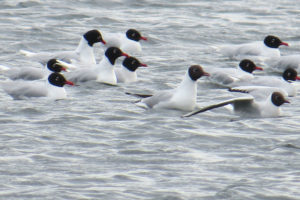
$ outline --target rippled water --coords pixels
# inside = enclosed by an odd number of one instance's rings
[[[190,64],[200,64],[205,67],[233,67],[238,63],[216,54],[211,46],[222,44],[239,43],[260,40],[268,34],[273,34],[290,43],[292,47],[280,49],[283,55],[299,53],[300,4],[296,0],[234,1],[206,1],[188,0],[184,1],[118,0],[105,1],[81,0],[72,1],[46,0],[2,0],[0,12],[0,57],[1,65],[14,66],[38,66],[38,64],[26,59],[18,53],[19,49],[43,51],[74,49],[83,33],[94,28],[107,32],[123,32],[129,28],[136,28],[149,38],[149,42],[143,42],[143,56],[139,58],[150,67],[138,70],[139,82],[132,84],[123,84],[113,87],[91,82],[75,87],[66,88],[69,96],[68,100],[52,101],[41,99],[15,101],[1,91],[0,96],[0,121],[1,125],[0,138],[0,199],[9,199],[172,199],[299,199],[300,175],[300,139],[299,134],[300,108],[299,97],[291,98],[291,104],[282,106],[282,116],[278,118],[252,119],[240,119],[223,108],[186,119],[179,118],[185,112],[165,110],[144,110],[135,106],[132,102],[137,99],[124,95],[125,91],[149,92],[175,87]],[[200,79],[198,90],[198,102],[203,105],[229,98],[233,95],[222,89],[216,89]],[[96,44],[97,59],[101,59],[102,51]]]

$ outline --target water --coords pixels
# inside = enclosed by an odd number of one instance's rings
[[[300,173],[299,169],[300,141],[299,132],[300,108],[299,97],[291,98],[291,104],[282,106],[282,116],[278,118],[250,119],[240,119],[223,108],[186,119],[179,118],[186,112],[163,110],[144,110],[135,106],[132,102],[137,99],[123,94],[127,91],[148,92],[175,87],[190,64],[199,64],[205,67],[231,67],[236,65],[237,61],[227,59],[215,53],[211,47],[219,44],[248,42],[262,39],[268,34],[273,34],[290,43],[292,47],[280,49],[283,55],[299,53],[300,49],[299,24],[300,5],[297,0],[233,1],[201,1],[191,0],[170,2],[143,0],[139,1],[127,0],[98,1],[86,0],[67,1],[51,0],[15,0],[2,0],[0,14],[1,37],[0,44],[0,64],[10,66],[38,66],[38,64],[27,60],[18,53],[19,49],[43,51],[74,49],[79,41],[81,34],[91,29],[97,29],[108,32],[123,32],[129,28],[136,28],[150,40],[143,43],[143,56],[139,59],[150,66],[138,70],[139,82],[112,87],[91,82],[77,87],[66,87],[69,99],[58,101],[40,99],[15,101],[2,92],[0,96],[0,121],[1,125],[0,138],[0,199],[161,199],[165,200],[204,199],[299,199]],[[198,102],[203,105],[233,97],[225,90],[211,87],[200,79],[198,90]],[[97,60],[101,58],[102,50],[96,45]]]

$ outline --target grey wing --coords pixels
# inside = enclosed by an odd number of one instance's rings
[[[226,85],[230,84],[234,82],[234,79],[226,74],[226,73],[219,72],[217,73],[211,73],[210,77],[209,78],[209,79],[218,84]]]
[[[51,53],[47,52],[44,52],[36,53],[25,50],[20,50],[20,53],[26,56],[27,58],[28,56],[31,60],[36,61],[43,64],[47,62],[49,59],[47,61],[47,58],[51,57]]]
[[[15,80],[19,79],[30,80],[35,80],[44,78],[45,75],[46,77],[46,73],[44,69],[40,68],[33,67],[17,68],[16,67],[9,71],[8,76],[10,79]]]
[[[255,41],[257,42],[245,43],[247,44],[238,45],[238,47],[235,52],[235,56],[242,55],[247,55],[247,57],[250,56],[255,56],[252,58],[256,58],[254,57],[260,55],[262,50],[261,51],[261,47],[263,46],[263,43],[260,41]]]
[[[227,86],[232,84],[239,79],[236,77],[240,75],[237,74],[237,70],[234,68],[213,68],[211,69],[207,68],[207,72],[208,71],[210,75],[208,78],[210,81],[216,84],[222,85],[223,86]]]
[[[57,59],[67,62],[71,63],[73,59],[74,60],[79,61],[79,54],[74,51],[59,51],[61,52],[57,52],[53,53],[53,57],[54,56],[53,58],[57,58]]]
[[[141,102],[146,104],[148,107],[153,108],[153,106],[157,105],[159,103],[170,100],[173,95],[173,90],[167,90],[165,91],[161,91],[157,92],[152,96],[141,100]]]
[[[236,52],[240,52],[240,54],[245,55],[250,55],[255,56],[259,54],[258,50],[254,48],[253,49],[251,45],[247,45],[249,46],[242,46],[239,48],[238,48]]]
[[[296,71],[299,67],[300,61],[300,56],[299,54],[297,55],[292,55],[286,56],[282,56],[276,64],[277,64],[276,67],[280,67],[282,69],[281,72],[285,69],[291,67],[289,68],[294,68]]]
[[[253,97],[249,97],[247,100],[247,98],[241,99],[243,98],[239,99],[236,99],[232,104],[235,112],[244,113],[251,113],[249,114],[257,112],[257,110],[253,104],[254,99]]]
[[[286,98],[288,95],[288,93],[282,89],[280,88],[265,86],[241,86],[239,87],[235,87],[230,89],[229,91],[234,92],[238,92],[247,93],[254,97],[257,101],[261,101],[266,99],[271,93],[275,92],[279,92],[285,96]]]
[[[20,81],[17,81],[13,82],[9,82],[2,85],[3,89],[12,97],[15,99],[23,99],[33,97],[42,97],[47,96],[47,88],[46,88],[44,83],[40,82],[32,82]]]
[[[239,109],[240,107],[247,106],[253,102],[253,98],[251,97],[240,97],[242,98],[237,98],[231,99],[226,101],[211,105],[204,107],[186,114],[181,117],[189,117],[197,114],[200,113],[217,108],[225,106],[229,104],[232,104],[234,107],[235,110],[237,106]]]
[[[23,50],[20,50],[20,52],[31,59],[31,60],[36,61],[44,65],[51,59],[54,58],[59,59],[64,61],[69,62],[73,59],[78,59],[78,54],[74,51],[67,51],[49,52],[43,52],[35,53]]]
[[[65,77],[69,80],[76,83],[81,82],[85,82],[93,80],[95,80],[97,79],[97,75],[92,71],[89,69],[81,69],[71,72],[65,73]]]

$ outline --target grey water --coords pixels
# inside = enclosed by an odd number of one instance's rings
[[[212,47],[222,44],[235,44],[260,40],[273,33],[291,46],[280,48],[282,55],[296,54],[300,52],[300,3],[296,0],[225,0],[184,0],[163,1],[147,0],[78,0],[74,1],[48,0],[1,0],[0,8],[0,65],[14,67],[33,66],[40,67],[39,64],[27,59],[19,53],[20,49],[35,51],[71,50],[76,48],[82,34],[91,29],[98,29],[105,32],[124,32],[130,28],[135,28],[148,38],[147,42],[142,42],[143,52],[139,59],[149,66],[138,70],[139,82],[118,85],[114,87],[91,82],[75,87],[66,87],[68,95],[67,100],[53,101],[44,99],[14,100],[1,91],[0,98],[0,199],[145,199],[149,200],[242,199],[289,200],[300,199],[300,125],[300,96],[290,98],[291,103],[282,106],[282,115],[277,118],[262,118],[242,119],[222,108],[185,119],[179,117],[186,112],[169,110],[145,110],[136,106],[133,102],[138,99],[125,95],[125,92],[151,93],[157,90],[173,88],[179,83],[187,68],[193,64],[199,64],[205,67],[234,67],[239,63],[216,53]],[[198,104],[205,105],[230,98],[234,96],[225,89],[211,86],[202,78],[198,84]],[[97,61],[101,59],[103,52],[100,45],[95,45]]]

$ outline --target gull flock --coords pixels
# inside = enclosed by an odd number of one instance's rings
[[[153,94],[138,94],[127,92],[125,94],[137,97],[136,105],[148,109],[175,109],[189,112],[181,117],[189,117],[210,110],[225,106],[230,105],[236,114],[245,116],[268,117],[276,117],[280,115],[280,107],[286,103],[291,103],[288,98],[296,96],[297,90],[293,82],[300,79],[297,75],[300,69],[300,55],[291,55],[281,56],[279,46],[289,46],[288,43],[282,41],[277,36],[268,35],[261,41],[257,41],[244,44],[232,45],[222,45],[215,47],[216,51],[224,56],[241,61],[236,68],[206,68],[196,64],[188,67],[179,85],[173,89],[154,92]],[[19,50],[25,57],[41,64],[41,68],[29,67],[9,68],[1,65],[0,71],[8,79],[0,83],[3,90],[15,100],[44,97],[56,100],[67,98],[67,94],[64,85],[73,86],[81,82],[93,81],[110,85],[116,85],[120,83],[132,83],[139,80],[136,72],[139,67],[148,67],[138,59],[142,51],[141,41],[148,41],[137,29],[130,29],[123,33],[102,33],[98,30],[94,29],[83,34],[75,50],[51,52],[39,52],[35,53],[27,50]],[[225,88],[230,92],[246,93],[246,95],[202,107],[197,106],[197,80],[201,78],[212,84]],[[263,71],[263,68],[256,65],[256,61],[263,62],[273,71],[281,73],[281,77],[274,75],[258,76],[252,73],[257,70]],[[95,43],[101,43],[104,50],[104,54],[98,63],[93,52]],[[123,58],[122,66],[116,67],[116,60]]]

